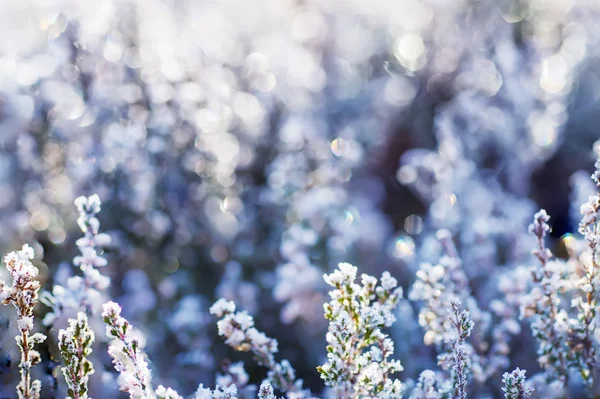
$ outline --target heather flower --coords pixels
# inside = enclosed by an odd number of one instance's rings
[[[597,363],[597,349],[598,341],[596,337],[597,314],[596,314],[599,277],[598,269],[600,265],[598,264],[600,231],[598,226],[600,206],[600,196],[597,194],[589,197],[588,202],[581,205],[581,212],[582,218],[579,225],[579,233],[583,235],[589,249],[588,256],[580,256],[580,278],[574,283],[580,294],[571,300],[571,306],[577,310],[577,317],[569,320],[569,334],[570,360],[578,370],[584,381],[589,388],[593,387]],[[600,154],[599,154],[592,177],[597,189],[600,190]]]
[[[505,399],[525,399],[530,397],[534,390],[532,385],[526,381],[525,372],[527,371],[517,368],[510,373],[504,373],[502,379],[504,386],[502,389]]]
[[[365,274],[361,276],[362,286],[355,283],[357,267],[342,262],[333,273],[324,276],[326,283],[334,288],[329,293],[331,301],[324,305],[325,317],[330,322],[326,337],[328,362],[318,368],[322,378],[328,386],[332,387],[339,398],[356,398],[377,396],[381,398],[402,397],[402,383],[390,376],[403,369],[399,361],[390,359],[394,351],[394,344],[381,329],[390,326],[396,321],[393,312],[402,294],[395,279],[385,272],[381,280],[381,284],[377,286],[377,279]]]
[[[183,399],[183,397],[181,396],[171,388],[165,388],[164,386],[160,385],[159,386],[156,390],[155,394],[157,399]]]
[[[410,399],[440,399],[448,397],[448,394],[451,390],[448,385],[448,381],[444,381],[444,379],[437,376],[435,372],[431,370],[424,370],[419,376],[418,381],[410,396]]]
[[[258,398],[261,399],[276,399],[273,388],[269,382],[265,380],[261,384],[258,393]]]
[[[112,358],[115,368],[120,374],[120,380],[121,390],[128,393],[131,399],[149,399],[153,398],[153,393],[150,385],[151,381],[151,374],[143,351],[139,340],[135,335],[131,326],[126,319],[121,316],[121,308],[116,302],[107,302],[103,307],[102,317],[106,325],[106,333],[107,337],[113,340],[109,347],[108,351]]]
[[[419,323],[425,330],[424,341],[425,345],[435,345],[440,354],[438,363],[445,369],[452,367],[451,356],[453,352],[456,329],[453,325],[453,316],[450,305],[455,299],[465,303],[476,326],[471,340],[473,345],[468,345],[469,351],[470,370],[477,381],[482,382],[497,372],[499,368],[503,366],[506,360],[505,346],[508,338],[500,328],[491,330],[493,342],[491,351],[489,345],[489,338],[492,320],[492,313],[479,308],[477,299],[472,295],[468,277],[463,269],[463,263],[453,242],[449,231],[440,229],[435,236],[443,248],[444,254],[435,266],[429,263],[422,263],[416,275],[417,279],[411,289],[409,298],[414,301],[422,301],[424,305],[420,308],[419,317]]]
[[[244,367],[244,362],[236,362],[225,366],[225,372],[217,374],[216,379],[216,386],[229,386],[233,384],[240,390],[246,387],[249,381],[249,377]]]
[[[70,276],[65,283],[66,288],[57,283],[53,288],[52,293],[44,292],[41,298],[42,302],[51,307],[52,311],[47,313],[43,321],[44,325],[51,325],[66,309],[82,310],[88,313],[96,311],[100,304],[101,294],[109,285],[110,279],[99,272],[97,268],[106,266],[108,261],[97,252],[110,243],[110,237],[106,234],[98,232],[100,224],[96,216],[101,211],[101,202],[98,195],[95,194],[89,197],[79,197],[74,201],[79,213],[78,224],[85,235],[75,242],[81,252],[80,256],[74,257],[73,264],[79,267],[83,276]]]
[[[84,399],[88,398],[88,386],[89,376],[94,373],[93,363],[87,359],[92,351],[92,347],[95,337],[94,332],[89,328],[87,316],[83,312],[79,312],[76,319],[69,319],[69,325],[67,329],[60,329],[58,336],[58,344],[62,360],[66,366],[61,368],[68,386],[68,392],[69,398],[78,399]]]
[[[34,326],[33,317],[33,312],[38,300],[38,292],[41,284],[35,278],[38,274],[38,269],[30,262],[34,257],[33,249],[25,243],[21,250],[7,254],[4,259],[5,266],[12,278],[12,286],[8,287],[4,281],[0,281],[0,295],[3,304],[11,304],[16,308],[18,317],[17,323],[20,334],[15,338],[21,351],[21,356],[19,365],[21,378],[17,388],[17,394],[20,399],[36,399],[40,398],[41,381],[31,379],[31,368],[41,362],[40,353],[34,349],[35,345],[43,342],[47,337],[40,333],[32,334]]]
[[[529,230],[537,239],[537,247],[534,251],[534,255],[538,258],[539,264],[532,272],[534,287],[522,309],[522,314],[530,318],[532,332],[539,342],[538,359],[542,367],[549,371],[549,378],[558,378],[565,382],[568,378],[568,363],[567,356],[568,352],[566,326],[568,317],[566,313],[560,306],[561,301],[558,294],[561,290],[563,267],[562,262],[551,260],[553,254],[546,248],[544,240],[550,229],[548,223],[549,217],[543,209],[534,215],[533,223],[529,226]]]
[[[469,337],[473,328],[473,323],[470,319],[468,310],[460,310],[460,301],[456,300],[451,301],[452,317],[452,324],[456,331],[456,340],[453,347],[453,358],[452,377],[454,388],[454,396],[458,399],[467,399],[467,393],[468,373],[470,366],[469,355],[468,350],[465,344],[465,340]]]
[[[238,392],[235,385],[231,385],[223,388],[217,387],[213,390],[205,388],[201,383],[195,394],[195,399],[237,399]]]
[[[254,327],[254,320],[246,311],[235,312],[235,303],[219,299],[210,309],[210,313],[221,318],[217,323],[219,335],[225,339],[225,343],[238,351],[251,352],[259,365],[267,368],[269,381],[272,385],[285,392],[302,393],[302,380],[296,380],[294,369],[286,359],[276,363],[274,355],[279,350],[277,341],[268,337]]]

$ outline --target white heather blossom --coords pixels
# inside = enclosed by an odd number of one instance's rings
[[[33,320],[33,316],[29,317],[28,316],[24,316],[17,321],[17,325],[20,331],[29,331],[33,330],[34,324]]]
[[[500,345],[492,345],[492,351],[488,350],[490,344],[486,341],[491,325],[491,314],[479,308],[476,298],[472,295],[468,277],[463,269],[463,265],[449,231],[441,230],[436,233],[436,238],[444,249],[444,254],[435,266],[429,263],[422,263],[416,275],[417,279],[411,289],[409,297],[412,301],[424,301],[419,313],[419,323],[425,330],[424,341],[425,345],[435,345],[440,353],[439,364],[445,369],[452,367],[452,359],[456,336],[451,305],[452,301],[457,300],[464,302],[469,311],[475,325],[476,332],[472,338],[472,345],[466,344],[466,349],[469,353],[470,368],[475,379],[481,382],[497,372],[499,367],[504,364],[505,355],[500,350]],[[498,334],[498,344],[504,344],[506,337]]]
[[[328,275],[324,275],[324,279],[327,284],[331,286],[335,287],[339,286],[343,284],[353,283],[356,277],[358,268],[348,263],[340,263],[338,266],[339,270],[335,270],[332,274]]]
[[[194,399],[238,399],[238,393],[236,385],[231,385],[223,388],[217,387],[213,390],[205,388],[201,383],[195,394]]]
[[[0,290],[3,304],[11,304],[16,308],[18,317],[17,324],[20,334],[16,338],[17,344],[21,350],[20,367],[21,378],[17,388],[18,399],[36,399],[40,398],[41,381],[31,379],[31,368],[40,362],[40,354],[34,348],[35,344],[41,343],[47,338],[42,334],[38,333],[32,334],[34,326],[33,312],[38,300],[38,292],[41,284],[35,278],[38,274],[38,269],[30,262],[34,257],[34,253],[31,247],[25,244],[20,251],[8,253],[4,258],[5,266],[12,278],[12,286],[8,287],[5,282],[0,281]]]
[[[140,344],[140,340],[136,337],[129,322],[121,316],[121,309],[119,305],[114,302],[107,302],[103,307],[102,317],[106,325],[106,333],[107,337],[113,340],[109,347],[109,353],[113,359],[113,363],[116,369],[120,374],[120,380],[121,390],[128,393],[131,399],[152,399],[154,396],[151,386],[151,374],[146,360],[146,356]]]
[[[502,389],[505,399],[525,399],[530,397],[534,390],[533,386],[526,381],[525,370],[517,368],[510,373],[504,373],[503,376],[502,381],[504,385]]]
[[[76,319],[69,319],[69,325],[67,329],[60,329],[58,336],[58,344],[62,359],[65,365],[61,368],[72,398],[83,399],[88,399],[88,386],[89,376],[94,373],[93,364],[87,359],[92,351],[92,347],[95,337],[94,332],[89,328],[87,316],[83,312],[79,312]]]
[[[266,380],[261,383],[258,393],[258,398],[261,399],[276,399],[273,388],[269,381]]]
[[[92,313],[98,311],[102,300],[102,292],[110,285],[110,279],[99,272],[96,268],[107,266],[107,260],[97,253],[110,243],[110,236],[98,232],[100,226],[97,216],[101,208],[101,203],[98,195],[94,194],[89,197],[79,197],[74,201],[79,213],[78,224],[84,234],[76,243],[82,255],[74,257],[73,264],[79,268],[84,276],[70,276],[65,283],[67,290],[59,284],[55,284],[51,293],[47,292],[42,293],[41,301],[53,309],[47,314],[42,322],[46,325],[52,325],[56,319],[60,317],[62,313],[68,309],[81,310]]]
[[[236,307],[235,306],[234,302],[228,301],[224,300],[226,299],[221,298],[211,306],[210,311],[210,313],[217,316],[217,317],[221,317],[226,314],[232,313],[234,312]]]
[[[454,388],[454,394],[457,399],[467,399],[467,394],[468,374],[471,367],[469,346],[465,345],[465,341],[471,334],[474,325],[470,318],[467,310],[460,310],[460,301],[456,299],[451,301],[452,324],[456,331],[456,339],[453,346],[453,356],[452,376]]]
[[[538,266],[532,269],[532,286],[528,295],[523,298],[522,316],[530,320],[532,333],[538,341],[538,362],[546,370],[546,381],[554,379],[559,386],[552,389],[545,387],[538,389],[544,396],[546,391],[558,392],[568,388],[572,371],[577,371],[591,395],[597,384],[598,367],[597,362],[598,335],[596,310],[598,293],[597,289],[599,278],[598,269],[599,241],[598,216],[600,209],[600,198],[597,193],[589,198],[580,208],[582,218],[579,225],[579,232],[585,240],[571,239],[566,246],[569,256],[567,261],[554,259],[550,250],[546,248],[545,239],[549,231],[549,216],[542,210],[536,214],[529,230],[537,238],[537,247],[533,252],[539,261]],[[598,182],[600,163],[598,160],[592,179],[596,184],[596,189],[600,189]],[[524,375],[515,371],[512,376],[513,380],[520,375],[524,381]],[[570,307],[563,305],[570,300]],[[576,242],[583,241],[585,245]]]
[[[578,259],[579,268],[575,272],[580,278],[574,281],[574,288],[578,291],[576,295],[571,301],[571,307],[577,311],[576,316],[566,321],[566,317],[561,320],[561,331],[568,330],[568,344],[570,351],[569,358],[570,364],[578,370],[588,389],[593,389],[598,375],[597,351],[599,342],[597,338],[597,310],[598,286],[600,279],[599,267],[600,243],[600,229],[599,224],[600,216],[600,198],[598,194],[589,197],[588,203],[583,204],[581,208],[582,218],[579,225],[579,233],[583,235],[587,247]],[[592,176],[592,180],[596,185],[596,190],[600,190],[600,152]]]
[[[537,239],[537,247],[533,252],[539,260],[538,266],[532,272],[534,288],[524,302],[522,310],[522,315],[530,315],[532,332],[539,342],[538,359],[542,367],[548,371],[553,378],[558,378],[564,381],[568,378],[567,340],[566,329],[563,324],[567,317],[565,312],[560,306],[561,302],[558,294],[561,288],[562,281],[563,265],[560,261],[551,260],[552,254],[546,247],[544,240],[550,229],[548,223],[549,217],[544,210],[540,210],[534,217],[533,223],[529,226],[529,230]]]
[[[362,287],[355,283],[357,268],[343,262],[335,272],[324,276],[325,282],[334,288],[330,293],[331,301],[324,305],[326,319],[330,321],[326,338],[328,345],[328,362],[318,368],[325,383],[332,388],[338,397],[350,398],[373,397],[401,397],[403,387],[398,379],[391,379],[391,375],[402,370],[401,362],[390,359],[394,351],[393,343],[381,329],[392,325],[395,320],[393,312],[401,296],[401,289],[396,287],[396,281],[387,273],[381,278],[386,283],[376,287],[376,279],[367,275],[362,276]]]
[[[165,388],[164,386],[160,385],[159,385],[155,392],[157,399],[182,399],[184,398],[177,393],[177,392],[170,388]]]
[[[302,380],[296,380],[295,371],[286,359],[276,363],[274,355],[278,350],[278,344],[276,340],[268,337],[254,327],[254,320],[247,312],[243,311],[234,312],[236,307],[233,303],[220,299],[211,307],[210,312],[222,318],[217,322],[218,332],[228,345],[239,351],[251,352],[258,364],[268,369],[269,382],[280,390],[303,397]]]

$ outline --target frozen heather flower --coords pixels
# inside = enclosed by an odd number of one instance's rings
[[[177,392],[170,388],[165,388],[164,386],[160,385],[159,385],[155,392],[157,399],[182,399],[184,398],[177,393]]]
[[[223,366],[223,370],[221,373],[217,373],[215,381],[217,387],[228,387],[234,384],[238,391],[238,396],[241,398],[255,398],[257,387],[253,384],[249,384],[249,376],[244,367],[244,363],[240,361],[241,362],[228,363],[226,362]]]
[[[411,394],[410,399],[442,399],[446,391],[442,388],[440,390],[439,382],[441,381],[432,370],[424,370],[420,375],[417,383]]]
[[[597,365],[596,355],[597,341],[594,337],[597,330],[597,295],[600,276],[598,272],[599,267],[598,258],[600,254],[600,235],[598,223],[600,219],[600,196],[596,194],[590,197],[588,201],[581,206],[582,218],[579,225],[579,231],[584,237],[587,244],[589,256],[580,258],[581,278],[575,281],[575,285],[580,295],[571,300],[571,306],[577,310],[577,318],[569,320],[569,338],[568,342],[571,352],[570,357],[571,362],[578,370],[588,388],[592,388],[594,384],[595,369]],[[596,169],[592,177],[598,190],[600,188],[600,182],[598,178],[600,174],[600,157],[596,163]]]
[[[31,334],[34,328],[33,317],[33,311],[38,301],[38,292],[41,284],[35,278],[38,274],[38,269],[30,261],[35,257],[32,248],[25,244],[21,250],[7,254],[4,259],[4,263],[12,278],[12,286],[8,287],[4,282],[0,280],[0,291],[3,304],[11,304],[16,308],[18,316],[17,323],[20,333],[16,338],[18,346],[21,350],[20,372],[21,378],[17,388],[18,398],[23,399],[36,399],[40,397],[41,381],[31,379],[31,368],[40,362],[40,354],[34,349],[34,345],[43,342],[46,337],[39,333]]]
[[[469,351],[470,370],[477,381],[482,382],[490,375],[494,374],[498,364],[496,351],[497,347],[493,346],[494,352],[487,351],[489,344],[485,338],[490,325],[491,314],[480,309],[476,299],[471,293],[469,280],[462,267],[462,261],[453,242],[450,233],[446,230],[440,230],[436,236],[444,250],[445,255],[441,257],[438,264],[434,266],[428,263],[423,263],[417,273],[417,278],[410,292],[410,299],[425,301],[419,313],[419,324],[425,328],[424,341],[426,345],[434,344],[441,352],[437,362],[444,370],[453,367],[453,359],[456,335],[451,304],[455,300],[462,300],[468,305],[473,322],[478,326],[472,345],[465,344],[465,350]]]
[[[228,301],[222,298],[221,298],[209,308],[210,313],[218,317],[222,317],[223,315],[235,312],[235,303],[231,301]]]
[[[22,332],[27,331],[32,331],[34,326],[33,317],[23,316],[25,317],[20,318],[17,322],[18,329]]]
[[[254,320],[246,311],[239,311],[234,314],[235,308],[234,302],[228,302],[223,299],[219,299],[210,309],[211,313],[216,315],[221,318],[217,323],[218,331],[219,335],[225,339],[225,343],[239,351],[252,352],[258,364],[269,369],[268,375],[270,383],[274,386],[283,391],[297,393],[302,391],[301,386],[301,381],[295,379],[295,371],[287,361],[276,362],[274,355],[278,349],[277,341],[268,337],[254,327]]]
[[[534,288],[529,296],[525,298],[522,308],[521,313],[528,316],[531,320],[531,327],[533,335],[537,338],[539,344],[538,353],[538,359],[541,366],[547,370],[552,378],[558,378],[565,383],[568,378],[568,343],[566,323],[568,317],[565,311],[560,308],[560,298],[558,294],[561,289],[564,266],[562,262],[551,260],[552,254],[545,246],[544,238],[549,230],[548,222],[549,218],[545,211],[541,210],[534,216],[534,220],[529,230],[537,237],[537,249],[533,251],[539,260],[538,266],[532,270]]]
[[[206,389],[201,383],[195,394],[194,399],[237,399],[238,395],[237,387],[233,384],[227,387],[221,388],[217,386],[214,391],[208,388]]]
[[[17,256],[22,260],[25,261],[29,260],[33,260],[35,256],[33,248],[27,244],[24,244],[21,250],[17,252]]]
[[[526,381],[525,372],[527,371],[517,368],[510,373],[507,372],[503,374],[502,381],[504,385],[502,389],[505,399],[525,399],[531,396],[534,390],[532,385]]]
[[[393,290],[396,286],[397,288],[397,280],[391,276],[389,272],[386,271],[382,273],[381,282],[380,280],[381,285],[380,289],[385,290]]]
[[[261,399],[276,399],[273,388],[269,381],[266,380],[261,383],[258,393],[258,398]]]
[[[393,343],[381,329],[391,326],[395,319],[392,313],[401,296],[401,289],[396,287],[396,280],[387,274],[382,277],[382,285],[376,286],[377,280],[367,275],[362,276],[362,287],[355,283],[357,268],[343,262],[336,271],[329,275],[324,276],[326,283],[335,288],[329,293],[331,301],[324,305],[325,317],[329,322],[329,328],[326,337],[328,344],[327,351],[328,362],[317,369],[325,383],[332,387],[338,397],[350,398],[371,397],[401,397],[402,386],[399,380],[391,378],[391,375],[402,370],[401,362],[390,359],[394,351]]]
[[[43,292],[41,299],[43,303],[52,308],[52,312],[48,313],[43,321],[45,325],[51,325],[67,309],[83,310],[88,313],[97,311],[102,301],[101,293],[110,285],[110,279],[102,274],[95,268],[107,266],[107,260],[99,254],[103,247],[110,243],[110,237],[105,234],[98,234],[99,222],[96,216],[100,210],[101,204],[98,194],[87,197],[79,197],[74,201],[79,213],[78,223],[84,233],[83,237],[78,239],[76,243],[82,255],[74,257],[73,264],[79,267],[84,276],[70,276],[66,282],[66,288],[56,284],[51,293]]]
[[[540,209],[534,216],[534,221],[529,226],[529,230],[530,234],[537,236],[545,237],[550,230],[550,226],[546,223],[551,219],[547,213],[544,209]]]
[[[58,346],[65,366],[61,368],[69,389],[69,397],[76,399],[84,399],[88,398],[88,386],[89,376],[94,373],[93,363],[87,359],[92,351],[92,347],[95,337],[94,333],[89,326],[87,317],[83,312],[79,312],[76,319],[70,319],[68,328],[60,330],[58,336]]]
[[[467,393],[466,389],[468,381],[468,374],[470,366],[469,356],[465,341],[470,335],[474,325],[470,318],[467,310],[460,310],[461,301],[454,299],[451,304],[452,323],[456,331],[457,337],[453,349],[453,364],[452,373],[455,397],[458,399],[467,399]]]
[[[95,249],[90,247],[81,247],[82,255],[74,257],[73,262],[75,266],[90,265],[96,267],[102,267],[107,265],[106,259],[101,257],[97,254]]]
[[[90,228],[94,231],[94,235],[98,233],[97,228],[99,224],[95,218],[95,215],[100,212],[101,206],[101,202],[99,196],[96,194],[94,194],[89,197],[81,196],[76,198],[74,202],[80,215],[77,221],[81,229],[85,232]],[[92,228],[97,227],[95,231]]]
[[[338,266],[339,270],[335,270],[332,274],[328,275],[324,275],[324,279],[327,284],[331,286],[335,287],[339,286],[344,283],[353,283],[356,277],[357,273],[357,268],[349,263],[340,263]]]
[[[529,226],[529,232],[537,238],[538,248],[533,251],[533,253],[540,261],[540,263],[545,264],[550,259],[552,255],[549,249],[545,247],[544,239],[550,230],[550,226],[548,224],[550,217],[543,208],[534,215],[533,222]]]
[[[152,389],[150,385],[151,375],[150,371],[139,341],[133,332],[131,326],[128,321],[121,316],[121,308],[117,303],[113,302],[104,303],[102,316],[106,326],[106,335],[113,340],[109,347],[109,353],[113,358],[113,363],[116,369],[121,375],[121,390],[128,393],[132,399],[141,399],[152,398]]]
[[[595,169],[591,177],[594,182],[595,182],[597,187],[600,189],[600,151],[598,151],[598,157],[595,163]]]

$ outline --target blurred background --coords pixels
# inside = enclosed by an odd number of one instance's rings
[[[261,330],[279,340],[281,358],[288,358],[313,392],[324,388],[315,369],[323,360],[325,343],[322,304],[327,298],[322,276],[343,260],[358,265],[360,272],[378,275],[388,269],[408,291],[419,263],[440,256],[433,236],[439,227],[451,230],[476,294],[485,304],[495,292],[485,288],[506,269],[529,262],[532,245],[526,227],[537,208],[544,207],[552,217],[553,234],[559,253],[562,240],[576,230],[578,203],[587,196],[600,120],[599,3],[585,0],[170,0],[123,0],[84,2],[65,0],[5,0],[0,3],[0,248],[3,254],[29,242],[36,251],[44,289],[50,290],[57,276],[71,271],[79,232],[74,198],[97,193],[102,200],[101,229],[113,238],[102,273],[111,276],[110,296],[123,306],[124,315],[145,334],[155,380],[190,395],[200,383],[214,385],[214,375],[232,361],[245,360],[253,383],[265,376],[248,357],[230,351],[219,341],[208,306],[223,296],[254,315]],[[393,334],[406,379],[435,364],[435,351],[424,345],[413,302],[402,302]],[[17,351],[9,329],[13,309],[4,309],[0,335],[0,397],[11,397],[17,372]],[[52,347],[57,332],[52,330],[41,371],[45,397],[58,397],[64,388]],[[92,379],[93,397],[118,397],[104,390],[114,378],[108,356],[99,353],[102,362]],[[528,349],[513,359],[516,365],[536,370],[535,354],[527,330],[512,345]],[[485,394],[496,394],[498,387],[489,386]],[[40,304],[39,317],[49,310]]]

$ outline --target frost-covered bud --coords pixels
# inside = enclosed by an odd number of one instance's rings
[[[170,388],[165,388],[164,386],[160,385],[159,385],[155,392],[157,399],[182,399],[184,398],[177,393],[177,392]]]
[[[550,230],[550,226],[548,224],[550,217],[544,209],[540,209],[534,216],[533,223],[529,225],[529,232],[537,237],[541,237],[541,238],[545,237]]]
[[[194,399],[237,399],[238,395],[237,387],[233,384],[227,387],[221,388],[217,387],[213,390],[205,388],[201,383],[195,394]]]
[[[273,388],[269,381],[266,380],[261,383],[258,393],[258,398],[261,399],[276,399]]]
[[[324,275],[324,279],[327,284],[333,287],[337,287],[344,283],[349,283],[354,282],[357,274],[357,268],[349,263],[340,263],[338,266],[340,270],[335,270],[332,274],[328,275]]]
[[[215,315],[218,317],[222,317],[223,315],[235,312],[235,303],[228,301],[224,300],[226,299],[221,298],[211,306],[209,310],[211,314]]]

